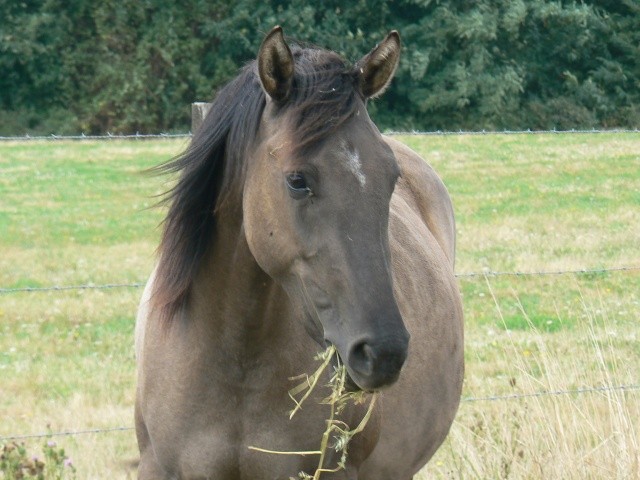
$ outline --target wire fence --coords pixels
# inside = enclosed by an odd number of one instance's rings
[[[528,130],[480,130],[476,131],[472,130],[443,131],[439,130],[435,131],[395,131],[383,132],[387,135],[395,135],[440,136],[471,135],[521,135],[528,134],[533,135],[556,134],[600,134],[629,133],[640,133],[640,129],[581,129],[559,130]]]
[[[185,133],[168,133],[146,134],[137,133],[133,134],[115,134],[109,133],[101,135],[87,135],[83,133],[75,135],[58,135],[54,134],[48,135],[36,135],[10,136],[0,136],[0,141],[13,141],[58,140],[120,140],[124,139],[133,140],[156,139],[164,139],[187,138],[192,136],[191,132]]]
[[[572,274],[575,275],[591,275],[604,274],[614,272],[621,272],[636,271],[640,270],[640,266],[625,266],[621,267],[616,267],[592,269],[585,268],[581,269],[557,270],[523,271],[516,271],[512,272],[508,271],[493,271],[489,270],[478,272],[460,273],[454,274],[458,278],[490,277],[513,276],[519,277],[534,276],[552,276]]]
[[[640,384],[626,384],[622,385],[594,386],[563,390],[548,390],[526,393],[518,393],[477,397],[465,397],[461,398],[461,403],[507,401],[545,397],[552,397],[600,393],[608,394],[612,392],[633,392],[640,391]],[[455,274],[460,278],[482,278],[504,276],[524,277],[529,276],[603,274],[613,272],[619,272],[640,271],[640,267],[636,266],[591,269],[549,270],[522,272],[486,271]],[[20,434],[0,436],[0,442],[29,440],[47,438],[67,436],[78,436],[92,434],[99,434],[134,431],[134,427],[128,426],[118,426],[110,428],[74,430],[29,434]],[[6,288],[0,289],[0,293],[38,292],[95,289],[142,288],[145,284],[141,282],[134,283],[120,283],[97,285],[92,284],[63,286]]]
[[[501,401],[525,399],[529,398],[584,394],[591,393],[604,393],[617,391],[628,392],[640,390],[640,384],[629,384],[625,385],[594,386],[565,390],[541,391],[526,393],[519,393],[478,397],[465,397],[460,400],[464,403]],[[614,272],[621,272],[640,271],[640,266],[620,267],[589,269],[550,270],[530,271],[526,272],[518,271],[495,271],[487,270],[480,272],[456,273],[457,278],[481,278],[505,276],[523,277],[530,276],[604,274]],[[129,288],[140,288],[144,286],[145,282],[136,282],[134,283],[117,283],[97,285],[93,284],[60,286],[36,287],[0,288],[0,293],[37,292],[47,292],[56,291]],[[0,436],[0,442],[36,439],[65,436],[77,436],[82,435],[132,431],[135,427],[125,426],[120,426],[101,429],[90,429],[54,432]]]
[[[640,384],[626,384],[624,385],[590,386],[574,389],[545,391],[476,397],[463,397],[460,401],[464,403],[481,402],[508,401],[546,397],[554,397],[570,395],[601,394],[609,395],[615,392],[627,393],[640,391]],[[443,136],[468,135],[508,135],[579,134],[640,134],[640,129],[591,129],[589,130],[524,130],[480,131],[398,131],[384,132],[388,135]],[[510,276],[519,277],[573,275],[597,275],[618,272],[640,271],[640,266],[625,266],[621,267],[569,269],[563,270],[512,271],[495,271],[488,269],[482,271],[457,273],[456,278],[467,279]],[[134,140],[191,138],[192,132],[187,133],[123,134],[88,135],[84,134],[72,135],[46,135],[0,136],[0,141],[28,141],[45,140],[49,141],[68,140]],[[88,290],[106,290],[144,287],[145,282],[121,283],[38,286],[31,286],[11,288],[0,288],[0,294],[25,293]],[[114,427],[28,434],[0,435],[0,443],[7,442],[69,436],[130,432],[135,428],[131,426],[118,426]]]
[[[477,402],[483,402],[504,401],[526,399],[541,397],[555,397],[569,395],[576,395],[592,393],[633,392],[640,390],[640,384],[629,384],[627,385],[593,386],[574,389],[563,390],[543,391],[528,393],[521,393],[481,397],[463,397],[460,401],[464,403]],[[135,429],[131,426],[119,426],[99,429],[89,429],[27,434],[0,436],[0,442],[28,440],[57,437],[70,436],[78,436],[92,434],[100,434],[122,432],[129,432]]]
[[[136,282],[132,283],[122,283],[100,284],[66,285],[58,285],[38,287],[33,286],[10,288],[0,288],[0,294],[27,292],[45,292],[60,291],[83,290],[105,290],[123,288],[139,288],[144,287],[145,283],[143,282]]]
[[[121,426],[117,427],[114,427],[98,429],[89,429],[69,431],[51,432],[44,433],[26,434],[4,436],[0,436],[0,442],[11,441],[15,441],[35,439],[48,438],[66,436],[77,436],[91,434],[97,434],[119,432],[124,432],[134,430],[134,427],[128,426]]]
[[[444,131],[439,130],[435,131],[391,131],[383,132],[387,135],[400,136],[444,136],[467,135],[519,135],[528,134],[532,135],[555,134],[621,134],[640,133],[640,129],[582,129],[560,130],[528,130],[480,130],[476,131],[470,130]],[[192,132],[180,133],[141,133],[137,132],[133,134],[109,133],[96,135],[92,134],[60,135],[55,134],[45,135],[0,136],[0,141],[65,140],[133,140],[191,138]]]
[[[640,384],[626,384],[624,385],[591,386],[574,389],[542,391],[478,397],[462,397],[462,403],[505,401],[545,397],[553,397],[569,395],[578,395],[592,393],[633,392],[640,390]],[[640,266],[629,266],[625,267],[619,267],[592,269],[546,270],[523,272],[511,272],[486,270],[481,272],[460,273],[455,276],[461,278],[482,278],[504,276],[524,277],[529,276],[603,274],[613,272],[619,272],[640,271]],[[74,430],[29,434],[19,434],[0,436],[0,442],[30,440],[66,436],[76,436],[92,434],[100,434],[132,431],[135,427],[127,426],[108,427],[110,428]],[[63,291],[70,290],[105,289],[128,288],[139,288],[144,286],[144,282],[118,283],[98,285],[91,284],[62,286],[36,287],[4,288],[0,289],[0,293],[35,292]]]
[[[479,272],[456,273],[456,278],[464,279],[510,276],[517,277],[542,276],[577,275],[597,275],[618,272],[623,272],[640,271],[640,266],[626,266],[622,267],[617,267],[593,269],[546,270],[536,271],[497,271],[487,270]],[[74,285],[32,286],[9,288],[0,288],[0,294],[49,292],[58,291],[89,290],[105,290],[125,288],[140,288],[145,286],[146,282],[133,282],[131,283],[88,284]]]
[[[630,392],[640,391],[640,384],[627,384],[623,385],[593,386],[564,390],[541,391],[526,393],[519,393],[478,397],[462,397],[461,403],[504,401],[545,397],[552,397],[593,393]],[[620,267],[594,269],[548,270],[524,272],[510,272],[490,271],[462,273],[455,275],[460,278],[511,276],[519,277],[530,276],[600,274],[615,272],[639,271],[640,267],[636,266]],[[91,434],[97,434],[132,431],[135,427],[125,426],[98,429],[90,429],[54,432],[0,436],[0,442],[38,439],[65,436],[77,436]],[[91,284],[67,286],[7,288],[0,289],[0,293],[35,292],[94,289],[139,288],[145,285],[142,281],[135,283],[126,283],[95,285]]]

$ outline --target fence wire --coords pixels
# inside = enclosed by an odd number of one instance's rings
[[[502,395],[483,397],[463,397],[460,401],[464,403],[477,402],[505,401],[531,398],[536,397],[554,397],[568,395],[575,395],[591,393],[602,393],[618,391],[629,392],[640,390],[640,384],[630,384],[628,385],[596,386],[565,390],[545,391],[517,394]],[[134,427],[128,426],[120,426],[101,429],[88,429],[71,431],[49,432],[45,433],[25,434],[0,436],[0,442],[39,439],[66,436],[77,436],[91,434],[97,434],[134,431]]]
[[[619,391],[629,391],[640,390],[640,384],[633,384],[629,385],[599,386],[586,387],[568,390],[543,391],[528,393],[523,393],[502,395],[481,397],[466,397],[461,399],[461,402],[474,402],[489,401],[512,400],[522,399],[536,397],[555,396],[559,396],[575,394],[596,393]]]
[[[0,288],[0,294],[26,292],[44,292],[59,291],[82,290],[102,290],[122,288],[139,288],[144,287],[145,283],[141,282],[137,282],[133,283],[123,283],[101,284],[66,285],[58,285],[39,287],[33,287],[29,286],[25,287],[9,288]]]
[[[90,429],[70,431],[52,432],[44,433],[28,434],[5,436],[0,436],[0,442],[9,441],[14,441],[34,439],[48,438],[66,436],[76,436],[90,434],[98,434],[116,432],[121,432],[134,430],[134,427],[124,426],[114,427],[99,429]]]
[[[640,133],[640,129],[595,129],[547,130],[528,130],[487,130],[473,131],[469,130],[447,131],[395,131],[385,132],[386,135],[396,135],[400,136],[405,135],[409,136],[413,135],[420,136],[446,136],[467,135],[471,136],[478,135],[520,135],[527,134],[532,135],[555,134],[590,134],[623,133]]]
[[[621,272],[636,271],[640,270],[640,266],[627,266],[623,267],[616,267],[593,269],[589,269],[585,268],[581,269],[561,270],[553,270],[531,271],[526,272],[518,271],[513,272],[505,271],[494,271],[488,270],[480,272],[458,273],[454,275],[458,278],[489,277],[512,276],[520,277],[533,276],[551,276],[572,274],[577,275],[602,274],[612,272]]]
[[[481,135],[519,135],[528,134],[532,135],[553,134],[587,134],[640,133],[640,129],[590,129],[552,130],[481,130],[477,131],[469,130],[445,131],[420,131],[416,130],[408,131],[391,131],[383,132],[387,135],[398,136],[432,136]],[[153,139],[188,138],[192,136],[192,132],[180,133],[137,133],[133,134],[120,134],[109,133],[97,135],[87,134],[82,133],[75,135],[59,135],[55,134],[45,135],[31,135],[27,134],[20,136],[0,136],[0,141],[62,140],[108,140],[129,139],[136,140]]]
[[[44,140],[108,140],[131,139],[135,140],[152,139],[188,138],[192,136],[192,132],[186,133],[168,133],[146,134],[137,133],[133,134],[113,134],[109,133],[102,135],[87,135],[83,133],[76,135],[58,135],[54,134],[48,135],[41,135],[7,136],[0,136],[0,141],[21,141]]]
[[[495,277],[508,276],[520,277],[537,276],[555,276],[572,274],[577,275],[602,274],[614,272],[621,272],[640,271],[640,266],[627,266],[623,267],[617,267],[594,269],[552,270],[532,271],[525,272],[519,271],[510,272],[508,271],[494,271],[488,270],[479,272],[457,273],[455,276],[462,279]],[[0,288],[0,294],[49,292],[56,291],[89,290],[105,290],[123,288],[140,288],[145,286],[146,282],[134,282],[132,283],[91,284],[71,285],[58,285],[38,287],[33,286],[10,288]]]

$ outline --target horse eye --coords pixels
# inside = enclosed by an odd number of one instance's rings
[[[302,199],[307,197],[311,195],[311,191],[303,174],[295,172],[286,175],[286,183],[290,194],[292,198],[297,199]]]

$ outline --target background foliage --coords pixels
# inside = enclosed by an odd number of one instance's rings
[[[635,0],[586,0],[582,1],[512,0],[331,0],[312,5],[302,1],[241,0],[233,2],[217,0],[186,0],[179,2],[164,0],[0,0],[0,134],[188,131],[190,124],[190,102],[210,99],[214,91],[233,76],[240,66],[254,57],[265,32],[278,23],[293,37],[334,49],[354,62],[372,48],[391,29],[399,29],[404,43],[403,61],[391,89],[371,106],[372,115],[383,129],[551,129],[640,126],[640,4]]]

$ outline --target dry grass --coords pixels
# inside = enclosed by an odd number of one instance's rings
[[[298,473],[297,478],[304,480],[319,480],[324,473],[333,473],[345,470],[348,457],[348,447],[353,437],[363,431],[370,419],[378,396],[374,393],[370,395],[364,392],[350,392],[346,390],[347,372],[346,367],[341,363],[335,347],[331,345],[316,357],[320,365],[313,374],[306,373],[290,379],[294,381],[303,381],[287,393],[295,405],[291,411],[289,420],[301,411],[302,406],[323,379],[330,378],[328,385],[330,394],[320,402],[330,406],[330,416],[325,420],[326,426],[318,450],[314,451],[297,451],[289,452],[277,451],[249,445],[249,449],[272,455],[317,455],[319,459],[317,467],[312,475],[302,471]],[[367,409],[358,425],[354,427],[340,420],[341,413],[349,406],[368,404]],[[325,465],[326,454],[332,450],[341,455],[335,467]],[[289,480],[296,480],[293,476]],[[335,359],[337,364],[332,363]]]
[[[579,393],[562,393],[506,399],[464,401],[448,438],[443,446],[418,478],[467,479],[631,479],[640,477],[640,398],[638,375],[637,329],[630,325],[613,327],[608,318],[609,313],[601,303],[593,305],[585,301],[583,307],[588,320],[580,332],[564,332],[561,336],[539,332],[533,326],[529,332],[493,332],[490,346],[495,350],[489,366],[482,357],[469,362],[466,391],[479,398],[497,391],[507,395],[520,395],[541,392],[565,392],[594,387],[602,390]],[[479,345],[470,351],[477,354],[487,349],[487,345]],[[616,389],[620,385],[635,385],[635,390]],[[483,378],[490,378],[494,388],[488,387]]]

